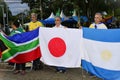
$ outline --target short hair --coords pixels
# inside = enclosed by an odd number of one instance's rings
[[[102,19],[103,17],[102,13],[98,12],[94,14],[96,15],[100,15]]]
[[[31,16],[33,16],[37,17],[37,14],[35,13],[31,13]]]
[[[12,24],[16,26],[18,28],[20,25],[21,24],[17,21],[14,21]]]

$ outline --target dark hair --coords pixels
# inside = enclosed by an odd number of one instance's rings
[[[61,20],[63,19],[59,16],[56,16],[55,19],[58,18]]]
[[[20,25],[21,24],[17,21],[14,21],[13,24],[14,25],[18,28]]]

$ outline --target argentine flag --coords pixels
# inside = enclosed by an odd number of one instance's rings
[[[84,28],[83,31],[83,36],[84,52],[84,56],[82,60],[82,67],[89,72],[92,73],[98,77],[102,78],[104,80],[120,80],[120,29],[111,29],[107,30],[101,29],[92,29]]]

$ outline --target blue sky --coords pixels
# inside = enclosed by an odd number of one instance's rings
[[[18,15],[16,14],[26,11],[24,10],[29,10],[28,4],[24,3],[25,4],[21,4],[21,0],[4,0],[7,4],[9,8],[12,13],[12,15]]]

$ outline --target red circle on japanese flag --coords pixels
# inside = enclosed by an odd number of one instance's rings
[[[52,55],[56,57],[60,57],[63,56],[66,50],[66,45],[63,39],[59,38],[60,37],[57,37],[53,38],[49,41],[48,46],[49,50]]]

